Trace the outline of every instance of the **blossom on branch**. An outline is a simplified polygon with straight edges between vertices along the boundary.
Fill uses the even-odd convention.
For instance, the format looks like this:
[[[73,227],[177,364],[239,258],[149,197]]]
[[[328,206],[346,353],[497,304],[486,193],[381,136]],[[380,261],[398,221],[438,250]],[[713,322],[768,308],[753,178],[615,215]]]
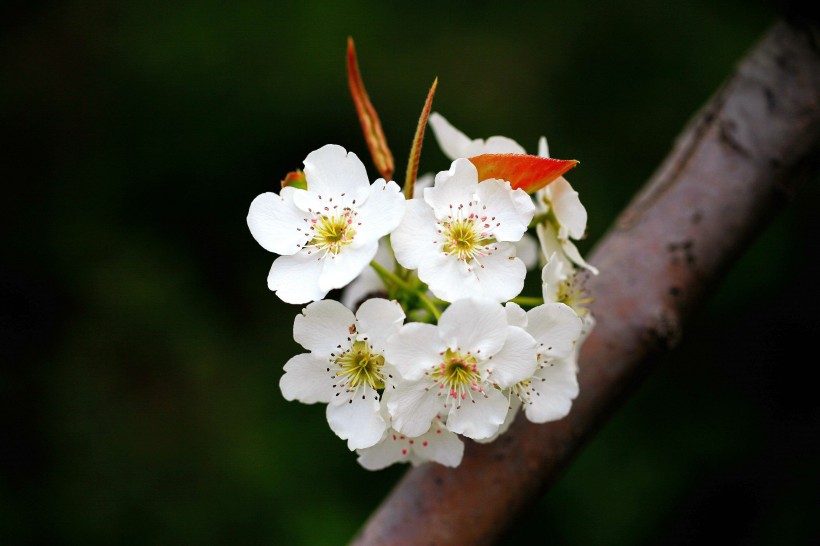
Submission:
[[[385,401],[395,429],[406,436],[415,437],[428,431],[433,421],[441,414],[450,431],[475,439],[487,438],[495,434],[507,415],[509,402],[500,389],[509,388],[533,375],[536,365],[536,341],[521,327],[508,325],[504,307],[488,298],[458,299],[442,313],[437,326],[421,323],[407,323],[388,341],[386,355],[402,377]]]
[[[387,339],[398,331],[404,319],[404,314],[398,303],[382,299],[369,299],[362,304],[355,315],[340,303],[333,300],[316,301],[307,306],[294,322],[294,339],[310,352],[292,357],[285,365],[285,373],[279,382],[284,398],[309,404],[318,402],[328,404],[326,414],[330,427],[340,438],[348,440],[348,446],[351,450],[373,446],[380,441],[388,425],[380,413],[381,390],[392,386],[393,369],[384,356]]]
[[[502,303],[518,295],[522,290],[527,267],[515,254],[515,242],[521,239],[534,213],[534,206],[529,196],[523,190],[513,190],[507,181],[489,179],[479,183],[476,169],[467,159],[456,159],[449,170],[436,174],[434,187],[424,189],[424,199],[412,199],[407,202],[404,219],[391,235],[391,241],[397,261],[405,268],[418,270],[418,277],[428,285],[433,294],[442,300],[449,301],[470,297],[486,297]]]
[[[308,155],[304,162],[307,190],[289,186],[282,188],[278,195],[270,192],[259,195],[251,204],[247,220],[250,231],[259,244],[267,250],[280,255],[274,262],[268,276],[268,285],[284,302],[303,303],[322,299],[331,289],[343,287],[360,274],[376,254],[379,240],[398,225],[404,212],[404,198],[396,182],[379,179],[371,185],[364,166],[355,154],[337,145],[327,145]]]

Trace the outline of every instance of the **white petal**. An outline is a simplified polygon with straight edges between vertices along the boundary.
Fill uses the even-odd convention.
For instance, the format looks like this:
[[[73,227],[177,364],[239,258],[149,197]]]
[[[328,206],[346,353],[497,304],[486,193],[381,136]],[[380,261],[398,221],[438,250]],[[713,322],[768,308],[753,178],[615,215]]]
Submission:
[[[354,240],[350,245],[343,247],[337,255],[328,255],[323,258],[323,267],[318,280],[319,289],[327,292],[335,288],[341,288],[345,286],[360,274],[370,263],[375,256],[378,249],[378,242],[374,240],[370,242],[360,243]]]
[[[418,381],[408,381],[401,383],[391,392],[387,402],[387,406],[393,422],[393,428],[405,435],[412,437],[419,436],[429,429],[441,406],[440,399],[428,386],[432,384],[426,378]]]
[[[437,297],[445,301],[453,301],[464,298],[483,295],[483,290],[476,275],[466,263],[460,260],[454,255],[449,256],[436,249],[423,258],[418,267],[418,277],[427,284],[431,292]]]
[[[522,261],[514,256],[515,250],[512,243],[496,243],[498,250],[480,260],[483,267],[477,267],[473,269],[481,287],[481,294],[486,297],[502,303],[519,295],[523,288],[526,275],[526,267]]]
[[[524,154],[527,152],[517,142],[507,137],[501,136],[490,136],[484,143],[483,148],[468,157],[473,157],[473,155],[490,154],[505,154],[509,153],[520,154]]]
[[[417,269],[425,256],[440,249],[442,245],[434,244],[438,237],[436,229],[436,220],[432,208],[424,201],[420,199],[413,199],[406,203],[404,216],[400,224],[390,235],[390,239],[396,260],[404,267],[410,269]]]
[[[415,439],[413,446],[413,452],[422,460],[426,460],[433,461],[448,467],[455,467],[459,465],[463,457],[464,447],[463,443],[456,434],[446,429],[445,425],[435,420],[430,430],[425,434]]]
[[[467,208],[470,202],[475,202],[475,193],[478,188],[478,174],[475,166],[468,159],[455,159],[449,170],[440,172],[436,175],[434,187],[424,189],[424,199],[433,209],[437,218],[441,220],[445,218],[460,206]]]
[[[538,350],[541,354],[551,357],[568,357],[573,348],[574,344],[581,334],[582,321],[570,307],[562,303],[546,303],[528,311],[528,331],[542,347]]]
[[[268,275],[267,281],[269,289],[276,292],[278,297],[287,303],[298,304],[322,299],[327,294],[328,290],[322,290],[319,286],[319,278],[322,272],[323,266],[322,260],[314,253],[310,254],[303,250],[296,254],[288,256],[281,256],[275,260]]]
[[[393,440],[392,436],[389,432],[382,440],[382,441],[371,447],[358,450],[358,461],[361,466],[369,470],[380,470],[398,462],[406,462],[408,457],[408,452],[402,453],[402,449],[406,449],[403,443]]]
[[[578,393],[578,386],[576,374],[573,363],[567,360],[556,359],[544,368],[538,371],[532,382],[533,394],[530,398],[531,403],[525,405],[525,413],[530,422],[541,423],[560,419],[567,415],[571,407],[572,402]]]
[[[293,332],[295,341],[307,349],[320,355],[330,357],[330,354],[336,352],[340,344],[346,349],[349,345],[350,330],[355,324],[355,318],[352,312],[340,303],[334,300],[321,300],[310,304],[295,318]]]
[[[446,347],[472,353],[480,359],[486,359],[497,353],[503,346],[507,336],[507,327],[506,314],[502,305],[487,299],[470,298],[454,301],[442,314],[438,322],[439,334]]]
[[[439,145],[445,155],[451,160],[462,157],[470,157],[473,155],[472,140],[463,133],[450,124],[443,116],[436,112],[432,112],[428,118],[428,122]]]
[[[557,258],[557,253],[554,252],[549,255],[546,265],[542,268],[542,297],[546,303],[557,301],[560,286],[562,282],[566,281],[567,277],[565,273],[565,262]]]
[[[564,254],[575,264],[588,270],[596,276],[599,272],[595,267],[587,263],[583,258],[575,245],[568,239],[561,241],[561,248]]]
[[[295,254],[310,238],[306,223],[307,216],[293,205],[293,188],[283,188],[280,195],[270,192],[259,195],[252,201],[247,218],[247,223],[252,235],[259,244],[268,251],[283,255]]]
[[[486,397],[481,395],[477,396],[472,400],[464,400],[459,407],[452,407],[448,415],[447,428],[454,432],[476,440],[487,438],[495,434],[504,422],[509,408],[507,399],[497,389],[486,389]]]
[[[348,206],[353,199],[363,200],[369,190],[369,179],[364,165],[355,153],[347,151],[339,145],[328,144],[317,150],[310,153],[304,161],[304,170],[309,194],[323,195],[323,198],[334,197]],[[340,196],[344,193],[344,199]]]
[[[289,401],[297,400],[303,403],[310,404],[320,402],[327,403],[333,398],[334,392],[332,387],[333,379],[327,368],[329,364],[328,360],[309,353],[302,353],[289,359],[284,367],[285,373],[280,379],[280,388],[285,399]]]
[[[564,177],[560,177],[549,185],[551,192],[552,207],[556,217],[561,226],[566,229],[569,236],[575,239],[580,239],[585,233],[587,221],[587,211],[579,199],[578,194]]]
[[[414,322],[403,325],[398,333],[388,338],[385,350],[385,358],[394,366],[404,379],[411,380],[416,380],[422,377],[425,371],[438,364],[441,360],[440,353],[446,349],[440,338],[438,330],[435,325]]]
[[[545,136],[540,136],[538,143],[538,156],[548,158],[549,156],[549,150],[547,140]]]
[[[347,308],[354,309],[366,299],[377,294],[384,294],[385,288],[381,280],[372,267],[365,267],[358,277],[357,277],[346,286],[341,296],[340,300]],[[392,269],[394,265],[392,252],[386,239],[384,238],[379,241],[378,250],[373,260],[388,269]]]
[[[534,215],[535,209],[532,199],[527,193],[520,189],[513,190],[508,182],[495,179],[487,179],[478,184],[477,195],[482,204],[486,208],[483,213],[496,219],[488,221],[496,239],[502,241],[516,241],[521,239]]]
[[[523,148],[514,141],[506,137],[496,136],[490,137],[486,142],[481,139],[471,139],[453,126],[442,116],[436,112],[432,112],[429,117],[428,122],[431,127],[440,147],[446,156],[451,159],[471,157],[487,153],[525,153]]]
[[[520,409],[522,404],[519,397],[510,395],[509,391],[503,391],[502,393],[509,402],[509,409],[505,418],[505,420],[494,435],[477,441],[480,443],[489,443],[497,439],[499,436],[507,431],[514,421]]]
[[[398,332],[402,325],[405,316],[404,312],[398,302],[379,298],[373,298],[362,303],[356,313],[358,333],[362,336],[366,336],[369,343],[377,353],[384,354],[387,340],[390,336]]]
[[[404,196],[396,182],[385,182],[384,179],[379,179],[370,187],[370,194],[362,205],[358,207],[356,220],[362,224],[356,228],[355,240],[362,240],[366,241],[377,240],[395,230],[404,215],[405,201]]]
[[[508,323],[511,326],[515,326],[526,329],[527,323],[527,318],[526,311],[519,305],[513,302],[509,302],[504,305]]]
[[[326,415],[330,427],[340,438],[348,440],[348,448],[352,450],[374,446],[382,438],[387,426],[379,411],[380,404],[375,391],[367,388],[364,395],[351,398],[348,402],[336,405],[332,404],[327,406]]]
[[[557,235],[551,223],[539,223],[536,227],[537,235],[541,245],[541,249],[544,256],[548,257],[555,255],[554,259],[560,260],[563,264],[562,267],[563,271],[567,272],[574,269],[574,264],[567,256],[562,245],[562,241],[558,240]]]
[[[520,240],[519,240],[514,243],[516,250],[516,257],[522,260],[528,270],[534,269],[538,265],[539,257],[539,244],[536,238],[526,231]]]
[[[501,350],[495,354],[487,366],[492,372],[489,379],[503,389],[510,387],[532,376],[535,371],[537,362],[537,345],[533,337],[521,328],[514,326],[507,326],[507,338]]]

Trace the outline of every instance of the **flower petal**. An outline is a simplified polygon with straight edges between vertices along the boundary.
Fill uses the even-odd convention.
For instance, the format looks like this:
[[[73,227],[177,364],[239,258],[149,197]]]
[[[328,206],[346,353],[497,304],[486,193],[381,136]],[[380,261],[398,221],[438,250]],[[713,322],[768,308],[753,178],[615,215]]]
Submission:
[[[582,322],[576,313],[568,306],[562,303],[545,303],[528,311],[528,331],[538,343],[542,345],[538,352],[548,357],[568,357],[572,351],[574,344],[581,334]]]
[[[457,159],[452,162],[450,170],[437,173],[434,187],[424,189],[424,199],[433,209],[437,218],[442,221],[456,209],[460,207],[468,208],[470,202],[474,202],[478,183],[477,172],[474,165],[468,159]]]
[[[527,270],[534,269],[538,264],[539,258],[538,254],[539,248],[539,244],[536,238],[528,232],[525,232],[519,241],[515,241],[516,255],[524,263]]]
[[[479,358],[487,359],[496,354],[503,346],[507,336],[507,324],[505,310],[500,304],[488,299],[471,298],[458,300],[451,304],[442,314],[438,323],[439,334],[445,345],[449,348],[471,353]]]
[[[579,199],[578,194],[564,177],[559,177],[546,188],[549,192],[554,213],[560,225],[565,229],[570,237],[577,240],[583,237],[586,230],[587,218],[587,211]]]
[[[486,153],[525,153],[524,149],[514,140],[501,136],[491,136],[485,141],[481,139],[471,139],[453,126],[441,115],[435,112],[430,115],[428,122],[432,129],[441,149],[449,159],[465,158]]]
[[[469,266],[454,255],[449,256],[437,250],[424,257],[418,267],[418,277],[427,284],[431,292],[437,297],[445,301],[453,301],[464,298],[483,295],[483,287],[479,284],[478,279]]]
[[[296,342],[314,353],[324,356],[330,357],[331,353],[336,352],[339,345],[346,347],[349,345],[348,340],[351,335],[350,328],[355,325],[355,318],[352,312],[340,303],[334,300],[321,300],[312,303],[303,309],[301,314],[297,315],[294,321],[293,335]]]
[[[521,328],[514,326],[507,326],[507,338],[501,350],[494,355],[487,368],[492,370],[489,379],[503,389],[510,387],[532,376],[535,371],[537,363],[537,344],[531,335]]]
[[[326,411],[326,416],[331,429],[341,438],[348,440],[348,448],[352,450],[370,447],[378,443],[386,430],[387,426],[379,411],[380,406],[378,394],[373,390],[368,388],[366,394],[351,398],[348,402],[340,404],[328,404]]]
[[[435,394],[428,390],[429,381],[425,378],[418,381],[408,381],[398,384],[387,399],[386,403],[393,422],[393,428],[405,435],[412,437],[419,436],[429,429],[440,408],[440,400]]]
[[[280,388],[285,399],[289,401],[297,400],[306,404],[311,404],[319,402],[328,403],[333,397],[334,391],[332,387],[333,381],[331,374],[327,372],[328,360],[317,356],[311,353],[302,353],[289,359],[284,367],[285,373],[280,379]]]
[[[247,218],[247,223],[253,237],[266,250],[282,255],[288,255],[296,253],[310,238],[309,232],[305,227],[307,223],[307,215],[293,205],[293,189],[283,188],[279,195],[270,192],[259,195],[252,201]]]
[[[496,243],[497,250],[491,254],[481,259],[481,266],[473,269],[481,287],[481,295],[499,302],[505,302],[519,295],[523,288],[526,275],[526,267],[522,261],[514,256],[515,248],[511,243]]]
[[[390,235],[390,239],[396,260],[404,267],[410,269],[417,269],[422,260],[429,254],[437,250],[435,242],[438,236],[436,229],[436,220],[432,208],[424,201],[420,199],[413,199],[406,202],[405,211],[402,221]]]
[[[327,255],[322,259],[323,267],[318,280],[319,289],[328,292],[333,289],[344,287],[359,275],[369,264],[375,256],[378,249],[378,244],[376,240],[360,243],[356,240],[344,248],[336,255]]]
[[[369,470],[380,470],[398,462],[406,462],[408,455],[403,444],[393,439],[388,429],[388,433],[382,440],[382,441],[371,447],[358,450],[358,461],[361,466]],[[406,453],[401,453],[404,448]]]
[[[389,337],[399,331],[405,318],[405,314],[398,302],[380,298],[373,298],[362,303],[356,313],[357,325],[357,330],[360,335],[367,336],[367,340],[377,353],[383,354]]]
[[[460,407],[456,406],[452,407],[448,415],[447,428],[453,432],[466,436],[475,440],[480,440],[494,435],[505,420],[509,407],[507,399],[497,389],[485,389],[485,396],[477,396],[472,400],[463,401]]]
[[[328,290],[322,290],[319,286],[319,278],[322,272],[323,266],[322,260],[315,253],[309,255],[307,251],[303,250],[296,254],[288,256],[281,256],[274,261],[267,278],[268,288],[276,293],[279,298],[288,303],[299,304],[322,299],[327,294]]]
[[[385,359],[392,364],[404,379],[413,381],[421,378],[427,370],[436,365],[441,361],[440,353],[446,349],[439,335],[438,329],[434,325],[414,322],[403,325],[398,333],[388,338],[385,350]]]
[[[526,329],[527,323],[527,318],[526,311],[519,305],[513,302],[509,302],[504,305],[508,323],[511,326],[515,326]]]
[[[459,465],[463,457],[464,449],[464,444],[456,434],[446,429],[445,425],[434,419],[433,425],[428,432],[416,439],[413,445],[413,451],[420,459],[425,460],[433,461],[448,467],[455,467]]]
[[[498,241],[518,241],[526,231],[535,211],[535,207],[531,197],[522,190],[513,190],[507,181],[493,179],[487,179],[478,184],[477,195],[485,209],[486,214],[495,218],[491,224],[492,233]]]
[[[532,387],[534,391],[534,395],[530,397],[530,403],[524,405],[525,413],[530,422],[541,423],[561,419],[569,413],[572,402],[577,396],[579,391],[575,369],[572,361],[561,359],[555,359],[538,371],[532,381]]]
[[[353,199],[357,199],[357,203],[365,198],[370,186],[368,176],[364,165],[355,153],[346,151],[343,147],[331,143],[310,153],[304,161],[304,171],[308,185],[308,192],[323,196],[323,198],[334,197],[345,203],[350,203]]]
[[[370,194],[361,206],[357,208],[357,221],[361,224],[356,230],[355,241],[366,241],[377,240],[395,230],[400,223],[404,214],[405,198],[398,185],[394,182],[385,182],[384,179],[379,179],[370,187]]]

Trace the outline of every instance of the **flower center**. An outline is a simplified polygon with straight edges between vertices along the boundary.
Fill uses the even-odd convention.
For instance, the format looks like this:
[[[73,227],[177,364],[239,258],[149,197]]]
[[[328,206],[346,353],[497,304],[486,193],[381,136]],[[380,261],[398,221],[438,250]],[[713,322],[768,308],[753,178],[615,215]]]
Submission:
[[[439,389],[446,389],[451,398],[465,400],[469,391],[483,392],[482,379],[478,371],[476,358],[469,353],[465,354],[447,349],[440,364],[432,370],[432,378],[438,385]]]
[[[356,232],[353,226],[353,217],[355,213],[349,209],[345,209],[340,216],[334,216],[322,215],[313,219],[311,229],[314,232],[313,237],[306,246],[313,247],[318,250],[323,251],[327,254],[335,255],[339,254],[344,246],[348,245],[352,242]]]
[[[495,241],[487,232],[479,232],[476,227],[476,223],[474,218],[461,218],[442,223],[444,239],[443,251],[448,255],[455,254],[459,260],[469,262],[478,257],[482,257],[486,255],[488,250],[487,246]]]
[[[560,282],[558,286],[556,297],[556,301],[568,305],[581,317],[585,316],[588,312],[587,305],[594,300],[589,296],[583,283],[577,281],[577,273],[569,278]]]
[[[378,353],[373,353],[370,346],[364,341],[355,341],[349,349],[336,358],[335,362],[340,367],[335,376],[340,379],[338,384],[350,391],[356,391],[361,385],[369,386],[375,390],[384,389],[384,378],[381,370],[384,363],[384,357]]]

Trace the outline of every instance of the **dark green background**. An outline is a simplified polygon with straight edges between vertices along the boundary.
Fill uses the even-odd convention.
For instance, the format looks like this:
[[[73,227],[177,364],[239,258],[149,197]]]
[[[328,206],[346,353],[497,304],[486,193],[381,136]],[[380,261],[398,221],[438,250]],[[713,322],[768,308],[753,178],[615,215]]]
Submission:
[[[676,134],[778,15],[777,4],[750,2],[555,1],[502,7],[497,3],[380,2],[365,0],[334,4],[314,2],[48,2],[4,6],[0,20],[0,119],[3,135],[0,296],[0,397],[3,407],[0,542],[4,544],[345,544],[405,469],[365,472],[327,426],[322,407],[285,402],[277,387],[283,363],[300,350],[290,335],[298,307],[280,303],[265,285],[273,257],[254,242],[244,222],[249,204],[324,143],[338,143],[368,159],[344,75],[346,36],[355,38],[365,81],[402,173],[418,115],[433,77],[440,78],[434,108],[473,138],[502,133],[534,151],[539,135],[548,135],[553,156],[582,160],[570,177],[590,212],[587,253],[668,151]],[[680,348],[663,362],[504,541],[578,545],[687,544],[713,539],[725,544],[806,544],[817,537],[817,387],[809,379],[818,331],[815,205],[818,195],[814,179],[762,235],[691,322]],[[421,171],[444,169],[448,165],[430,137],[423,148]]]

